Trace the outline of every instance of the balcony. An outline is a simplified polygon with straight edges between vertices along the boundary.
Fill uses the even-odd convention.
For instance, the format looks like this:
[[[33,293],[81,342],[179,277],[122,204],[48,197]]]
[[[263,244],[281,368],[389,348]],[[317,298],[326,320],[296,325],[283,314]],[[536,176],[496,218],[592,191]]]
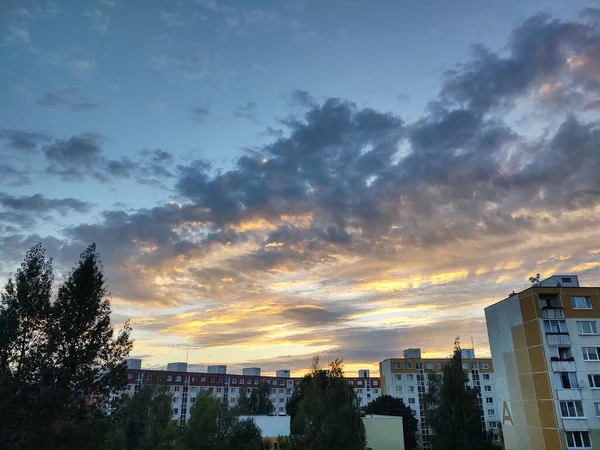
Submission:
[[[569,346],[571,345],[569,333],[546,333],[546,341],[548,346]]]
[[[575,387],[571,389],[561,388],[556,389],[556,399],[560,401],[577,400],[582,400],[581,388]]]
[[[541,314],[543,319],[565,319],[564,310],[562,307],[545,307],[541,309]]]
[[[560,360],[551,360],[551,367],[553,372],[576,372],[576,366],[574,361],[571,357],[570,359]]]

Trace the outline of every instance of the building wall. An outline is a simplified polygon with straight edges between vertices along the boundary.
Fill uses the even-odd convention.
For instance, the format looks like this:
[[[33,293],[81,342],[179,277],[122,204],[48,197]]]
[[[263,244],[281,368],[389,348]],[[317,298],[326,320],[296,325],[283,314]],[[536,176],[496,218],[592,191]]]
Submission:
[[[380,376],[383,393],[397,398],[401,398],[406,405],[412,408],[419,423],[419,447],[424,450],[431,448],[429,441],[430,429],[425,419],[422,402],[422,397],[427,388],[427,376],[429,372],[440,373],[447,359],[435,358],[391,358],[380,362]],[[482,409],[482,423],[488,430],[496,430],[500,417],[496,401],[494,369],[492,360],[488,358],[465,358],[462,364],[468,378],[467,385],[480,389],[479,401]]]
[[[591,439],[591,448],[600,448],[600,426],[593,403],[600,402],[600,390],[590,388],[587,376],[590,372],[600,374],[600,362],[588,362],[583,359],[582,347],[600,347],[599,335],[580,335],[577,326],[577,320],[594,320],[600,330],[600,299],[597,288],[582,288],[532,287],[485,309],[490,344],[496,373],[497,396],[502,408],[502,423],[504,439],[506,449],[567,449],[567,431],[588,431]],[[561,418],[560,401],[581,401],[585,418]],[[572,309],[571,296],[590,296],[594,309],[586,310]],[[572,372],[576,384],[570,388],[563,388],[560,372]],[[567,332],[552,332],[545,322],[550,320],[563,322]],[[558,347],[571,350],[573,358],[560,359],[556,356]],[[540,299],[551,298],[554,303],[552,308],[540,308]]]
[[[275,414],[285,415],[287,402],[303,378],[284,378],[280,377],[209,373],[187,372],[173,372],[141,369],[143,370],[128,370],[128,384],[124,393],[131,395],[138,391],[143,384],[152,383],[166,384],[173,396],[173,419],[184,423],[189,420],[191,409],[199,392],[204,391],[209,391],[217,398],[226,398],[230,405],[234,406],[237,402],[241,389],[245,389],[249,392],[262,384],[268,384],[271,389],[270,399],[272,400]],[[380,396],[379,378],[368,378],[346,377],[347,383],[353,387],[362,407]]]

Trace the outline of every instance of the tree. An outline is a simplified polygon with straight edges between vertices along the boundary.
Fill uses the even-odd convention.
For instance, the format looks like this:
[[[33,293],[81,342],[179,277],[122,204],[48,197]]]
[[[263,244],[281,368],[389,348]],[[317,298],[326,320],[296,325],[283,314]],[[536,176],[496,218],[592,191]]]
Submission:
[[[73,448],[101,448],[103,444],[102,434],[108,432],[111,422],[103,411],[111,396],[126,384],[126,368],[124,359],[131,349],[130,328],[128,323],[117,338],[113,340],[113,329],[110,323],[110,307],[101,264],[93,244],[84,252],[80,262],[59,288],[58,296],[53,305],[50,301],[53,277],[51,260],[46,260],[44,248],[38,244],[27,252],[23,264],[7,282],[0,303],[0,424],[0,449]]]
[[[111,449],[134,450],[151,450],[172,448],[178,429],[171,419],[172,415],[172,397],[165,384],[152,384],[142,386],[138,392],[132,397],[126,396],[122,404],[118,407],[113,415],[116,426],[109,440]]]
[[[393,397],[389,395],[383,395],[368,404],[364,410],[366,414],[397,416],[402,417],[403,424],[404,444],[406,450],[415,450],[418,446],[417,434],[418,428],[418,421],[415,416],[413,410],[405,404],[401,399]]]
[[[229,450],[263,450],[263,441],[261,431],[252,419],[241,420],[236,421],[232,428],[230,436],[230,443]]]
[[[467,386],[467,376],[462,366],[462,359],[460,345],[458,337],[455,342],[454,352],[444,367],[441,376],[431,373],[428,378],[428,389],[423,399],[425,411],[425,416],[432,429],[431,441],[433,450],[486,450],[494,447],[483,426],[481,420],[482,412],[477,402],[478,390]]]
[[[229,445],[232,428],[237,419],[234,414],[228,407],[227,402],[216,398],[209,391],[202,391],[196,397],[195,403],[191,410],[190,419],[183,433],[183,442],[185,450],[215,450],[226,449]]]
[[[245,388],[240,388],[240,395],[238,399],[237,409],[241,415],[267,415],[272,413],[274,409],[274,406],[270,398],[270,386],[267,384],[261,384],[255,389],[251,390],[250,396],[248,396]]]
[[[105,406],[113,394],[123,389],[127,382],[127,368],[125,360],[132,347],[132,342],[129,338],[131,330],[128,320],[116,339],[113,338],[114,330],[110,320],[111,309],[103,269],[95,244],[91,244],[81,255],[79,263],[71,272],[59,289],[57,298],[52,309],[52,325],[50,329],[50,337],[53,360],[56,371],[56,386],[71,392],[78,392],[84,396],[93,396],[95,405]]]
[[[303,442],[303,447],[307,450],[364,450],[366,442],[365,430],[361,418],[360,403],[352,387],[348,385],[343,376],[343,366],[341,360],[336,360],[330,363],[328,371],[321,370],[318,365],[318,358],[315,359],[311,373],[304,378],[298,394],[292,403],[292,433]]]

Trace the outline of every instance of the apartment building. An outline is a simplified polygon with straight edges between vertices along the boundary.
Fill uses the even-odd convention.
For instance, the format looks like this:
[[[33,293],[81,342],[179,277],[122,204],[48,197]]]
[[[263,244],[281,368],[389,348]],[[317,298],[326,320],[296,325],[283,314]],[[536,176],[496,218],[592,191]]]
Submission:
[[[419,444],[421,449],[426,450],[432,448],[429,438],[431,431],[424,416],[423,396],[427,388],[427,373],[441,373],[447,359],[440,358],[422,358],[420,348],[404,350],[402,358],[392,358],[383,360],[379,363],[380,371],[381,391],[382,395],[388,395],[402,399],[405,404],[412,408],[419,423]],[[492,360],[488,358],[476,358],[473,349],[462,349],[463,368],[468,378],[468,385],[479,389],[478,402],[482,410],[481,421],[483,426],[489,430],[497,431],[500,418],[495,395],[495,387],[494,370]]]
[[[496,386],[506,450],[547,449],[600,449],[600,337],[598,333],[600,314],[600,287],[580,287],[578,275],[555,275],[545,280],[534,280],[531,287],[519,293],[513,293],[503,300],[485,309],[490,344],[496,376]]]
[[[182,424],[189,420],[191,409],[199,392],[208,391],[218,398],[224,398],[233,406],[237,403],[241,390],[245,389],[249,392],[263,384],[270,386],[270,398],[274,406],[274,414],[285,415],[287,402],[301,382],[302,377],[290,377],[290,370],[278,370],[274,376],[262,376],[260,368],[255,367],[243,369],[241,374],[235,374],[227,373],[227,368],[223,365],[207,367],[207,372],[188,372],[186,363],[169,363],[166,371],[142,369],[142,361],[138,359],[130,359],[128,363],[128,382],[125,393],[131,395],[135,394],[144,383],[166,383],[173,396],[173,420],[178,421]],[[371,377],[368,370],[360,370],[358,377],[346,377],[347,383],[354,388],[362,407],[380,395],[379,378]]]

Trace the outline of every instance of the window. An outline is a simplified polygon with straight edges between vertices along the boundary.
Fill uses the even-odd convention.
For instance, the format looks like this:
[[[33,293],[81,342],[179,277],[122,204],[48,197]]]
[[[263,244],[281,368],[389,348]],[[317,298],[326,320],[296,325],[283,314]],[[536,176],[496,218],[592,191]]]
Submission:
[[[217,388],[216,392],[219,393],[223,392],[222,391],[222,388],[221,387],[217,387]]]
[[[176,376],[176,380],[177,382],[181,382],[182,380],[181,376],[179,375],[180,376]]]
[[[206,382],[206,377],[202,376],[204,377],[201,377],[201,382]]]
[[[180,392],[181,387],[179,386],[175,386],[174,389],[175,392]]]
[[[486,403],[489,404],[493,404],[493,397],[486,397]]]
[[[414,375],[412,374],[408,374],[407,376],[407,380],[409,381],[413,381],[414,379]]]
[[[573,360],[573,356],[570,347],[550,347],[549,350],[549,354],[553,360],[557,359],[562,360]]]
[[[283,403],[285,400],[285,398],[280,398],[279,401],[281,403]]]
[[[172,410],[172,414],[175,415],[177,415],[179,412],[178,408],[173,408]]]
[[[489,369],[489,364],[487,363],[481,363],[481,369]]]
[[[487,412],[489,416],[495,416],[495,409],[488,409]]]
[[[196,382],[196,377],[191,377],[191,382],[194,383]]]
[[[490,375],[488,374],[483,374],[483,380],[488,380],[490,379]]]
[[[581,401],[560,401],[561,417],[565,418],[584,417],[583,409]]]
[[[598,334],[597,330],[596,321],[577,321],[578,330],[580,335],[596,335]]]
[[[371,396],[371,394],[369,393],[367,393],[367,398],[370,398]]]
[[[172,381],[172,376],[171,375],[167,375],[167,381]]]
[[[429,370],[433,370],[434,366],[434,364],[430,362],[431,363],[426,363],[426,369]]]
[[[196,399],[196,397],[191,397],[190,401],[192,402],[190,403],[195,403]]]
[[[575,297],[571,297],[571,300],[573,309],[592,309],[591,298],[586,296],[573,296]]]
[[[372,386],[378,386],[378,381],[376,380],[374,380],[372,384],[374,385]]]
[[[361,385],[362,387],[363,383],[362,380],[357,380],[356,383],[357,385]]]
[[[237,378],[232,378],[232,384],[237,384],[238,381]]]
[[[416,402],[415,398],[408,398],[408,403],[411,404],[415,404]]]
[[[236,393],[236,388],[234,387],[231,388],[231,393]]]
[[[194,386],[192,387],[191,388],[191,392],[197,392],[198,388],[199,387]]]
[[[491,386],[487,385],[485,386],[484,387],[484,391],[487,392],[491,392],[492,388],[491,390]]]
[[[596,417],[600,417],[600,402],[595,402],[594,405]]]
[[[413,392],[415,391],[415,387],[413,386],[408,386],[408,392]]]
[[[285,392],[285,389],[279,389],[279,393],[282,394]]]
[[[572,278],[570,277],[562,277],[561,280],[562,283],[572,283]]]
[[[402,393],[402,386],[396,386],[396,392],[398,393]]]
[[[559,383],[563,388],[568,389],[576,389],[580,386],[578,386],[578,381],[575,372],[559,372],[558,375],[560,379],[560,383]]]
[[[175,403],[179,402],[179,397],[173,397],[173,403]]]
[[[412,363],[410,362],[406,362],[405,365],[406,365],[406,369],[412,369]]]
[[[598,350],[598,348],[594,347],[582,347],[583,357],[584,361],[596,361],[600,360],[600,356]]]
[[[128,373],[128,379],[132,379],[133,378],[133,374],[132,373]]]
[[[544,329],[546,333],[565,333],[567,332],[566,321],[564,320],[544,320]]]
[[[254,384],[257,385],[259,384],[259,380],[258,379],[254,379]]]
[[[214,377],[210,377],[209,380],[209,381],[211,384],[214,383]]]
[[[588,377],[590,388],[595,389],[600,389],[600,374],[589,374]]]
[[[348,383],[351,387],[352,386],[354,385],[354,381],[353,380],[349,380]]]
[[[468,368],[468,364],[466,363],[462,363],[462,366],[463,370],[467,370]]]
[[[568,449],[588,448],[592,449],[589,434],[589,432],[585,431],[575,431],[571,432],[566,432]]]
[[[490,421],[489,423],[489,427],[493,429],[496,429],[497,427],[497,422],[493,421]]]
[[[401,363],[397,362],[395,363],[394,364],[394,368],[397,369],[401,369]]]
[[[396,380],[402,380],[402,374],[396,374]]]

